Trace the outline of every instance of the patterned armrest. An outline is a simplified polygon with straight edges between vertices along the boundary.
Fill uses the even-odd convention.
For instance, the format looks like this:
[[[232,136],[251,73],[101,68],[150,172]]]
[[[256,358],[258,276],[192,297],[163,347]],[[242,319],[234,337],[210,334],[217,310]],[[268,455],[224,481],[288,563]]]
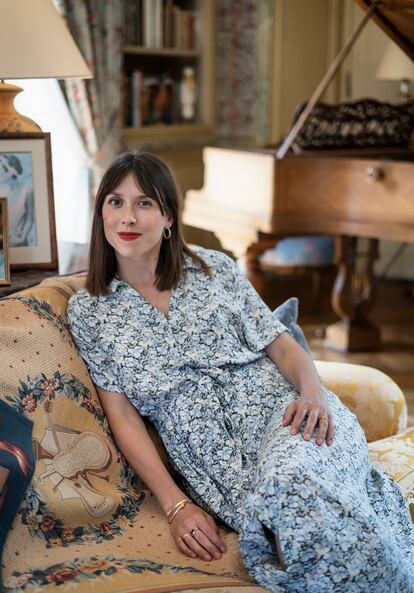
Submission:
[[[343,403],[355,414],[364,430],[368,442],[370,442],[389,437],[405,429],[407,425],[407,408],[404,394],[395,382],[384,373],[376,369],[361,365],[347,363],[316,361],[316,367],[323,383],[340,398]]]
[[[369,457],[371,462],[392,477],[399,485],[408,504],[411,514],[412,519],[414,522],[414,428],[412,427],[397,435],[369,444]]]

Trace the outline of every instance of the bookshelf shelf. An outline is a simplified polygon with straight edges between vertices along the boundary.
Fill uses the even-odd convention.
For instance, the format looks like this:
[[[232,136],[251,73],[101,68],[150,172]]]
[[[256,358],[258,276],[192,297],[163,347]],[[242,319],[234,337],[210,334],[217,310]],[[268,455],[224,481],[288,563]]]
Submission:
[[[137,148],[141,146],[179,146],[201,144],[212,140],[214,129],[214,26],[215,0],[127,0],[133,15],[138,15],[123,48],[124,60],[124,96],[125,100],[123,138],[126,148]],[[193,70],[196,89],[195,110],[190,119],[182,110],[182,84],[188,68]],[[177,28],[177,15],[184,19]],[[188,35],[179,35],[176,31],[188,31]],[[149,11],[155,11],[152,18],[148,18]],[[126,25],[131,23],[131,18],[127,17]],[[165,12],[168,6],[169,15]]]
[[[159,124],[136,128],[128,127],[123,129],[123,135],[125,143],[129,148],[136,146],[137,144],[151,146],[188,144],[189,143],[196,143],[212,140],[213,136],[213,130],[210,126],[201,124],[179,124],[173,125]]]
[[[200,54],[199,50],[184,49],[176,48],[148,48],[140,46],[128,45],[124,47],[123,51],[125,55],[132,55],[153,56],[168,57],[199,58]]]

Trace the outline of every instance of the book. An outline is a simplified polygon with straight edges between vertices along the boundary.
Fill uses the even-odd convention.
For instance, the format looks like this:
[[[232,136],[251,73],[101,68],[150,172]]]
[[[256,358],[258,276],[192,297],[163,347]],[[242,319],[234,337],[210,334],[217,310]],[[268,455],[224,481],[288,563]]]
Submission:
[[[162,0],[153,0],[153,16],[154,20],[153,25],[153,48],[163,48],[163,24],[162,20],[163,14],[163,9]]]
[[[155,17],[154,10],[154,4],[153,0],[143,0],[143,20],[142,18],[143,26],[143,38],[142,43],[144,47],[150,48],[154,48],[154,39],[155,35],[154,30]]]
[[[141,104],[142,98],[142,82],[143,78],[142,71],[137,69],[137,70],[132,71],[131,78],[131,101],[130,105],[131,115],[131,123],[132,127],[142,127],[142,108]]]
[[[169,48],[173,47],[173,0],[164,0],[163,13],[163,47]]]

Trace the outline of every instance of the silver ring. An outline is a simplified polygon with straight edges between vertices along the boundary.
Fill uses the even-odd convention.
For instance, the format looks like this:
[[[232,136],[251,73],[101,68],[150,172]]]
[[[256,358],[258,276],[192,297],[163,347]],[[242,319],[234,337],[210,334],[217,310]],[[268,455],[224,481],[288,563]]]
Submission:
[[[195,538],[196,533],[199,531],[199,528],[195,528],[191,530],[191,533],[190,533],[193,538]]]

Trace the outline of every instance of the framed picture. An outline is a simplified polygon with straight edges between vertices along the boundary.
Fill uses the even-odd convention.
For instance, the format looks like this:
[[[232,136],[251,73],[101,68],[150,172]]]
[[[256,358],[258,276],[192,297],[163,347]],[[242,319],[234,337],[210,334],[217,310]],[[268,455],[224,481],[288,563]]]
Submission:
[[[56,269],[58,265],[54,211],[50,135],[46,133],[18,133],[14,134],[0,134],[0,196],[5,196],[8,201],[8,230],[10,253],[10,264],[12,269],[42,268],[47,269]]]
[[[8,233],[7,198],[3,197],[0,197],[0,285],[10,285],[10,271],[9,254]]]

